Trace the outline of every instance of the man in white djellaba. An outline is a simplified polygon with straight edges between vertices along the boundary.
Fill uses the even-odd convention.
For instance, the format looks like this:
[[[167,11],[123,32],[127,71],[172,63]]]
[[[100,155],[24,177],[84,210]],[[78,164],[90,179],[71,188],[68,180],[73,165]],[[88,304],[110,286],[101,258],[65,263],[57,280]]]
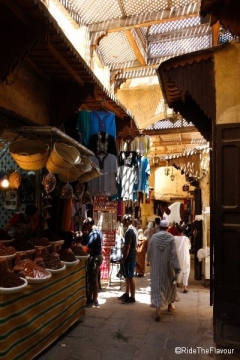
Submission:
[[[190,272],[190,254],[191,244],[190,239],[186,236],[184,234],[184,229],[181,225],[177,225],[178,235],[174,237],[178,256],[181,269],[181,271],[178,275],[177,280],[177,286],[180,286],[180,284],[183,284],[183,293],[187,293],[188,291],[187,289],[189,276]]]
[[[155,321],[160,321],[161,313],[161,307],[168,306],[168,312],[176,310],[173,304],[176,299],[176,282],[177,276],[180,271],[180,267],[176,247],[174,240],[174,236],[167,232],[169,224],[166,220],[161,220],[160,225],[160,231],[155,234],[153,234],[150,240],[148,248],[148,257],[150,258],[151,266],[150,274],[151,276],[151,303],[156,309]]]

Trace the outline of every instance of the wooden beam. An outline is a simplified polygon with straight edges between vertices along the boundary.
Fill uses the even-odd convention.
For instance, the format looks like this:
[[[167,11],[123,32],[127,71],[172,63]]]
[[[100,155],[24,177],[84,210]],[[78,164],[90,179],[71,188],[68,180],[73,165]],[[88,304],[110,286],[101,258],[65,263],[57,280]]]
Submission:
[[[24,24],[33,28],[33,23],[31,19],[28,18],[15,2],[14,4],[12,0],[7,0],[9,1],[5,1],[5,3],[18,19],[20,19]],[[36,30],[35,28],[35,32],[37,32]]]
[[[51,54],[55,57],[57,61],[61,64],[73,79],[82,87],[84,87],[84,83],[83,81],[76,73],[73,69],[68,63],[56,49],[49,41],[46,45]]]
[[[171,21],[174,21],[184,19],[188,19],[196,17],[199,17],[197,10],[196,4],[192,4],[189,9],[184,7],[177,11],[176,9],[157,11],[159,12],[150,13],[149,15],[145,14],[141,14],[136,16],[129,17],[121,19],[110,20],[102,22],[89,25],[90,32],[97,32],[101,31],[116,32],[123,31],[135,28],[148,27],[155,24],[159,24]],[[185,12],[188,11],[188,13]]]
[[[146,65],[146,61],[143,56],[139,49],[135,39],[134,38],[130,30],[126,30],[125,32],[128,40],[137,58],[141,65]]]
[[[218,45],[218,41],[220,28],[220,23],[218,20],[212,27],[212,46],[216,46]]]
[[[191,133],[200,132],[193,126],[188,126],[190,127],[174,128],[162,129],[144,130],[142,132],[143,135],[152,135],[150,136],[157,135],[167,135],[176,134]]]
[[[187,28],[185,28],[168,32],[160,33],[162,34],[157,34],[149,35],[147,38],[148,43],[151,42],[169,42],[170,38],[173,41],[188,38],[197,37],[201,37],[205,35],[210,35],[212,32],[211,27],[207,24],[202,24],[204,25],[199,25]]]

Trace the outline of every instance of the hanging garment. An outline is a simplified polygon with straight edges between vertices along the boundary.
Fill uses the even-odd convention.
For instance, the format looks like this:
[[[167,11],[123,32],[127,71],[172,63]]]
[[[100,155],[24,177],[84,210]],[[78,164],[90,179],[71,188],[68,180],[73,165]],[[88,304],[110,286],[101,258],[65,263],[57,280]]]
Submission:
[[[102,195],[103,193],[107,196],[115,195],[117,192],[116,181],[116,177],[118,169],[117,160],[116,156],[109,154],[103,154],[101,155],[90,156],[90,160],[100,168],[103,174],[89,181],[89,190],[92,196]]]
[[[114,137],[105,132],[102,131],[90,136],[88,146],[89,149],[95,153],[98,153],[99,151],[103,151],[111,154],[117,156],[117,152],[116,143]]]
[[[146,194],[149,194],[149,181],[148,181],[150,174],[150,166],[148,158],[142,157],[141,156],[137,158],[138,168],[138,176],[137,174],[138,179],[137,183],[134,186],[133,192],[142,192]]]
[[[116,139],[116,129],[115,114],[109,111],[104,110],[101,110],[97,111],[92,111],[91,114],[90,118],[91,130],[91,135],[93,135],[97,133],[102,131],[107,133],[111,135]]]
[[[150,151],[150,149],[152,145],[152,141],[150,136],[146,135],[144,136],[140,136],[136,138],[137,142],[137,149],[133,149],[136,150],[139,154],[140,156],[147,157]],[[133,150],[132,148],[131,150]]]
[[[137,181],[137,168],[135,167],[131,167],[124,165],[123,165],[119,167],[118,172],[117,180],[118,184],[121,184],[121,198],[123,201],[126,200],[133,200],[133,189],[134,185]]]
[[[123,151],[125,152],[120,152],[119,159],[119,164],[120,166],[124,165],[130,167],[138,167],[137,154],[135,151]]]
[[[87,147],[91,133],[91,127],[90,116],[91,112],[87,110],[81,110],[79,113],[77,123],[77,128],[80,135],[80,141],[82,144],[83,145]]]

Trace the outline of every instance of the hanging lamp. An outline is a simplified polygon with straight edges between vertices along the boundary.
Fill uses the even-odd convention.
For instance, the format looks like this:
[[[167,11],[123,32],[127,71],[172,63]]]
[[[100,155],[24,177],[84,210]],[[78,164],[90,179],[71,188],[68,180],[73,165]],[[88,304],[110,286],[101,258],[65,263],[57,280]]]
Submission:
[[[166,166],[164,170],[165,175],[168,176],[170,174],[170,170],[168,161],[166,161]]]
[[[156,166],[159,164],[159,157],[155,156],[157,155],[156,152],[157,149],[155,147],[155,154],[153,158],[153,165]]]
[[[173,173],[173,166],[172,168],[172,172],[170,176],[171,181],[174,181],[175,177],[175,175]]]

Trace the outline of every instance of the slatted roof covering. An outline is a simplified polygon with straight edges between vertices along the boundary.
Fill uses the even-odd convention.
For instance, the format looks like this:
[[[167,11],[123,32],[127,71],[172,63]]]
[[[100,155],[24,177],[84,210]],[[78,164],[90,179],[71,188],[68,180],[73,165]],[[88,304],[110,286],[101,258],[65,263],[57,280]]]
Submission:
[[[199,14],[200,0],[106,0],[102,1],[98,0],[94,0],[87,2],[84,0],[59,0],[76,22],[80,25],[84,25],[88,27],[90,32],[91,44],[95,46],[98,55],[103,65],[108,66],[110,70],[114,72],[112,78],[115,88],[119,88],[122,82],[117,79],[123,79],[152,76],[156,74],[155,67],[169,58],[182,54],[211,47],[211,29],[208,24],[202,24]]]
[[[184,119],[174,120],[173,118],[171,119],[167,119],[159,121],[153,124],[146,128],[146,130],[152,130],[167,129],[182,128],[186,128],[194,126],[190,121],[189,123]]]
[[[89,29],[91,45],[96,52],[103,66],[109,66],[111,82],[119,99],[123,100],[123,93],[119,94],[123,88],[122,84],[127,86],[135,79],[152,78],[157,77],[157,69],[163,62],[180,55],[184,55],[195,51],[204,50],[212,47],[212,30],[208,20],[203,21],[199,13],[201,0],[93,0],[89,1],[83,0],[58,0],[79,25],[84,25]],[[129,109],[135,116],[139,129],[143,129],[142,123],[147,120],[153,118],[158,114],[162,127],[158,129],[157,121],[155,131],[172,131],[173,124],[172,119],[163,118],[158,105],[161,101],[161,96],[157,102],[152,91],[148,97],[142,95],[141,101],[137,98]],[[192,147],[191,141],[190,128],[195,133],[191,139],[202,142],[202,135],[192,125],[187,123],[186,129],[184,123],[175,121],[173,131],[189,132],[188,141]],[[128,101],[124,105],[130,105]]]

